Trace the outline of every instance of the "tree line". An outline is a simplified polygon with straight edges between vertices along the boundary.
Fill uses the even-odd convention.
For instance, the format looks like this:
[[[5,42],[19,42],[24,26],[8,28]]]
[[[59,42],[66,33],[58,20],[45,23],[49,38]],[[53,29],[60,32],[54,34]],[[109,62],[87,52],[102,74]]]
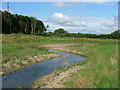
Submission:
[[[0,14],[2,12],[2,33],[5,34],[9,34],[13,33],[17,34],[17,33],[32,34],[41,34],[45,32],[46,31],[46,27],[44,25],[42,21],[38,20],[34,17],[30,17],[16,14],[11,14],[11,13],[7,11],[0,11]]]
[[[62,36],[71,37],[77,37],[90,38],[95,38],[108,39],[119,39],[120,37],[120,30],[117,30],[113,32],[110,34],[89,34],[75,33],[70,33],[65,30],[61,28],[57,29],[53,32],[48,32],[47,35],[50,36],[54,36],[52,35],[56,36],[60,36],[64,37]]]
[[[49,26],[48,24],[47,27],[45,27],[43,22],[41,20],[37,20],[35,17],[31,17],[15,14],[11,14],[11,13],[7,11],[0,11],[0,13],[2,12],[2,33],[5,34],[10,34],[14,33],[16,34],[20,33],[27,34],[38,34],[46,36],[60,36],[64,37],[62,36],[71,37],[77,37],[92,38],[96,38],[111,39],[119,39],[120,35],[120,30],[117,30],[110,34],[98,34],[100,35],[94,34],[90,34],[74,33],[70,33],[67,31],[61,28],[57,29],[53,32],[45,32],[48,30],[46,29],[50,27]]]

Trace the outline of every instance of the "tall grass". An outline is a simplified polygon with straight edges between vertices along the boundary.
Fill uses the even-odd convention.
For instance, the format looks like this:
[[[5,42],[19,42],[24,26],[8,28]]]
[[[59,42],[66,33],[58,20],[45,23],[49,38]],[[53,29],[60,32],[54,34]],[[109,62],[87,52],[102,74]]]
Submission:
[[[89,67],[81,70],[80,70],[75,73],[73,73],[72,78],[69,79],[65,84],[66,87],[69,88],[118,88],[118,49],[117,40],[116,42],[112,41],[102,41],[100,42],[94,42],[95,46],[79,46],[73,47],[75,46],[70,47],[70,49],[75,50],[81,51],[86,53],[88,57],[87,62],[87,63],[83,65],[87,67]]]
[[[40,42],[42,39],[42,37],[38,36],[31,35],[17,34],[9,35],[10,34],[6,35],[3,35],[2,44],[2,49],[3,63],[6,63],[11,60],[19,59],[23,60],[26,59],[27,56],[34,56],[39,55],[46,54],[50,53],[47,49],[38,47],[40,44],[41,46]]]

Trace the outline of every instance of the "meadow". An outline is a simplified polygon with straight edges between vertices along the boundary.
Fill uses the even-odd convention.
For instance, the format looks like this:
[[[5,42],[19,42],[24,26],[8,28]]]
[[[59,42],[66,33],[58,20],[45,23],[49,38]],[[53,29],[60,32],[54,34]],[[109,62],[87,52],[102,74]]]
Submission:
[[[71,50],[76,50],[81,51],[86,53],[88,57],[86,62],[84,63],[84,67],[85,66],[89,67],[78,71],[75,73],[73,73],[72,77],[65,83],[65,87],[68,88],[118,88],[118,47],[117,42],[109,40],[110,41],[106,41],[94,42],[95,46],[79,46],[73,47],[75,46],[70,47]]]
[[[3,67],[3,71],[7,72],[6,73],[11,69],[18,67],[22,67],[25,62],[33,64],[33,60],[35,59],[37,59],[33,57],[41,55],[43,59],[47,59],[43,57],[47,57],[47,55],[51,54],[55,54],[50,52],[49,52],[47,48],[40,47],[43,45],[48,44],[61,44],[66,43],[71,44],[69,43],[76,44],[80,44],[82,45],[68,46],[66,48],[72,51],[84,52],[86,54],[87,58],[87,60],[82,64],[77,64],[82,66],[89,67],[84,69],[79,70],[76,72],[72,73],[72,76],[64,83],[64,87],[67,88],[118,88],[118,40],[114,39],[99,39],[79,38],[66,37],[46,36],[33,35],[15,34],[3,34],[2,37],[2,59],[3,57],[2,64],[4,65]],[[50,58],[54,58],[54,55],[53,57]]]

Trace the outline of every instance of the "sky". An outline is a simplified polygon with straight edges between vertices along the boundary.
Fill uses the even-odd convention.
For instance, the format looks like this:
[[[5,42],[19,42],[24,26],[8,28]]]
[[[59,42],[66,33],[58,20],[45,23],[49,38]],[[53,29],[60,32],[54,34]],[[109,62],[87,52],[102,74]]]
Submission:
[[[35,17],[40,20],[42,20],[46,27],[48,25],[51,27],[47,30],[53,32],[55,29],[62,28],[66,30],[71,33],[83,33],[100,34],[107,34],[112,32],[118,29],[118,3],[116,2],[10,2],[10,12],[14,14],[17,14],[31,16]],[[2,2],[2,10],[6,10],[7,5],[6,2]]]

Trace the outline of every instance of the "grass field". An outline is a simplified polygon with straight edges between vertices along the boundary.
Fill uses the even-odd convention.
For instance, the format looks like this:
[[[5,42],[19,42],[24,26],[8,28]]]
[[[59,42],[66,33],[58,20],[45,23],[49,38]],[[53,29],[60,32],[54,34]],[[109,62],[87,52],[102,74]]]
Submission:
[[[107,41],[94,42],[95,46],[79,46],[73,47],[75,46],[70,47],[71,50],[76,50],[81,51],[86,53],[88,57],[87,61],[84,65],[88,67],[89,68],[86,68],[76,72],[77,73],[73,73],[72,78],[65,83],[65,87],[70,88],[118,88],[118,47],[117,42],[116,42],[109,40],[109,42]]]
[[[61,37],[57,37],[39,36],[33,35],[15,34],[8,35],[3,35],[2,38],[3,39],[2,44],[2,53],[3,61],[2,59],[4,65],[11,65],[6,67],[7,68],[12,68],[17,67],[17,66],[22,64],[22,61],[24,61],[28,60],[28,57],[32,57],[40,55],[47,55],[51,53],[47,51],[49,50],[48,49],[40,47],[41,45],[48,44],[52,44],[67,43],[82,44],[77,46],[70,46],[65,48],[69,48],[71,51],[76,50],[82,52],[84,52],[88,58],[87,58],[86,62],[81,66],[85,66],[89,68],[87,68],[80,70],[75,73],[72,73],[72,75],[69,80],[67,80],[64,84],[65,87],[68,88],[118,88],[118,42],[117,40],[109,39],[97,39],[79,38]],[[12,65],[15,61],[16,65]],[[6,70],[5,67],[3,67],[3,70]],[[83,45],[85,44],[89,44],[87,45]],[[90,44],[94,44],[93,45],[89,45]],[[29,60],[29,62],[33,62],[31,61]]]

